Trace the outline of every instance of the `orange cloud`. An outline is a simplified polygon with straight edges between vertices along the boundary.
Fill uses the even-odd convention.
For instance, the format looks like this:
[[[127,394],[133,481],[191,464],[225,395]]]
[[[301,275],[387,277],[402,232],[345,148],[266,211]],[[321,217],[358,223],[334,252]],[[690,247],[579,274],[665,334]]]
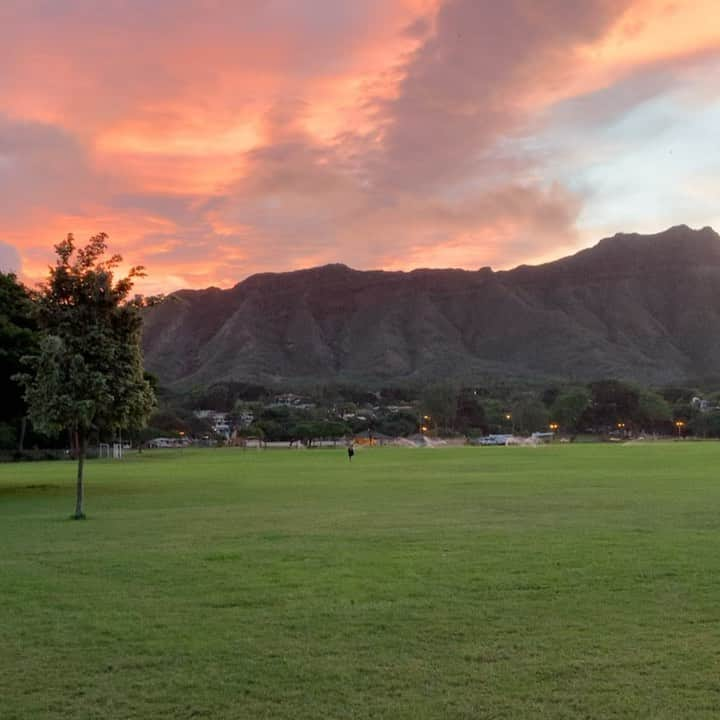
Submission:
[[[130,262],[148,264],[151,275],[144,286],[155,290],[207,284],[228,285],[251,273],[339,260],[361,267],[411,268],[415,265],[507,266],[570,251],[581,239],[576,222],[588,198],[556,176],[563,157],[543,157],[542,136],[559,103],[638,83],[642,93],[619,92],[620,100],[599,99],[608,118],[671,86],[678,71],[695,72],[695,59],[720,53],[720,31],[714,1],[624,0],[482,3],[472,0],[387,0],[215,3],[192,0],[110,3],[46,1],[42,15],[34,3],[6,0],[0,14],[0,245],[20,254],[26,278],[42,276],[54,243],[71,230],[81,239],[102,230]],[[579,144],[561,149],[577,163],[591,164],[595,146]],[[705,103],[716,77],[710,74],[697,102]],[[576,137],[582,137],[582,122],[575,118]]]

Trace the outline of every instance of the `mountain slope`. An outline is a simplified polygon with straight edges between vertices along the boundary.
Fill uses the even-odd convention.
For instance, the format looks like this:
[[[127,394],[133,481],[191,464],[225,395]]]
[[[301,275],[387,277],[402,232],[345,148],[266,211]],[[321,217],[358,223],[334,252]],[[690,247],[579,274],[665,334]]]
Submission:
[[[255,275],[227,290],[180,291],[147,313],[144,338],[146,366],[168,384],[195,385],[230,379],[297,384],[314,381],[396,382],[456,377],[466,380],[490,374],[509,376],[548,376],[587,379],[612,376],[660,383],[720,374],[720,238],[711,228],[695,231],[681,225],[656,235],[617,235],[571,257],[536,267],[522,266],[510,271],[418,270],[410,272],[356,271],[339,264],[288,273]]]

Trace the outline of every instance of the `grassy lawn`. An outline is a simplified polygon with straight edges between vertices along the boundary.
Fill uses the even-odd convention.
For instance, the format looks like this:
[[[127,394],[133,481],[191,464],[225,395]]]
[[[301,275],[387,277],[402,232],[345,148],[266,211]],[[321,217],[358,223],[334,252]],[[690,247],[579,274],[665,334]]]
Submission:
[[[4,720],[119,718],[393,718],[718,718],[720,712],[720,444],[710,442],[623,446],[587,445],[538,448],[386,449],[360,450],[350,465],[343,450],[290,451],[195,450],[150,452],[121,461],[91,461],[87,468],[87,522],[72,522],[74,465],[65,462],[0,465],[0,717]]]

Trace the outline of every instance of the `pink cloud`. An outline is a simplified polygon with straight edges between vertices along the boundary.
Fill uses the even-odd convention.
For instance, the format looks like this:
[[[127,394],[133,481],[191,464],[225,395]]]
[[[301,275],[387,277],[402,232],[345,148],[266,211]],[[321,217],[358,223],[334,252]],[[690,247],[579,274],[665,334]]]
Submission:
[[[608,118],[669,87],[674,72],[699,53],[712,54],[720,45],[720,33],[704,27],[702,7],[667,6],[664,0],[552,0],[539,4],[533,0],[379,0],[296,2],[181,0],[177,2],[50,0],[35,3],[7,0],[0,9],[0,214],[5,240],[19,249],[28,278],[42,273],[53,243],[70,230],[82,237],[104,229],[129,260],[150,265],[149,289],[205,284],[231,284],[249,273],[333,261],[368,267],[509,265],[568,251],[579,241],[575,223],[586,199],[562,184],[532,140],[549,123],[569,124],[581,135],[583,106],[593,113],[598,102]],[[661,63],[667,72],[647,72]],[[676,27],[677,46],[668,44]]]

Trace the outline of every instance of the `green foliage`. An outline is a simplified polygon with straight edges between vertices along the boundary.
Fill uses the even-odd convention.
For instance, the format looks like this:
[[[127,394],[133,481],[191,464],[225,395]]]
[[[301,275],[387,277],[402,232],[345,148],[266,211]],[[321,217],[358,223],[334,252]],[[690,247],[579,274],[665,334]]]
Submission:
[[[17,446],[17,435],[15,426],[13,424],[5,422],[0,422],[0,450],[6,450],[15,449]]]
[[[192,412],[181,408],[174,408],[166,407],[157,410],[151,414],[148,420],[148,426],[154,430],[153,438],[159,435],[173,437],[179,437],[181,433],[190,436],[213,435],[212,425],[205,419],[196,417]]]
[[[487,431],[491,433],[510,432],[513,426],[512,421],[512,414],[503,401],[490,397],[482,400],[483,411],[486,419]],[[509,419],[507,415],[511,416]]]
[[[641,390],[639,394],[638,413],[636,420],[641,427],[648,430],[658,429],[669,424],[672,420],[672,409],[667,401],[658,393],[648,390]]]
[[[54,247],[59,258],[36,298],[40,325],[43,332],[38,355],[28,358],[34,372],[22,376],[31,419],[36,428],[50,432],[70,428],[86,436],[92,428],[128,428],[146,419],[154,404],[153,388],[144,376],[140,344],[142,324],[139,299],[128,299],[135,277],[143,275],[141,266],[132,268],[127,277],[114,281],[114,270],[122,259],[116,255],[103,262],[107,236],[100,234],[91,238],[86,248],[76,250],[72,235]]]
[[[565,389],[556,394],[551,411],[551,420],[559,425],[561,431],[575,434],[579,431],[581,420],[590,405],[592,398],[591,392],[585,387],[579,386]]]
[[[698,409],[694,407],[689,402],[679,401],[672,406],[672,416],[674,420],[681,420],[685,422],[691,422],[699,413]]]
[[[617,380],[604,380],[589,384],[592,395],[592,404],[586,416],[588,424],[598,430],[604,429],[608,430],[616,427],[618,423],[628,424],[639,416],[639,406],[640,402],[639,391],[636,387]]]
[[[265,438],[265,433],[262,427],[256,423],[252,423],[249,427],[240,429],[238,432],[238,436],[243,437],[257,437],[263,439]]]
[[[441,430],[453,428],[457,411],[458,388],[454,383],[447,382],[428,385],[422,392],[420,396],[420,403],[421,415],[430,417],[430,427]]]
[[[322,420],[317,425],[317,429],[318,433],[315,437],[330,439],[334,439],[343,437],[348,434],[349,429],[347,423],[337,420]]]
[[[187,409],[210,409],[220,412],[232,412],[238,402],[255,402],[266,400],[272,393],[271,389],[259,384],[239,381],[224,381],[215,383],[205,388],[197,388],[190,392],[183,395]]]
[[[387,404],[398,404],[412,402],[417,398],[420,392],[417,388],[409,386],[385,386],[379,391],[380,399]],[[366,397],[364,401],[373,400]]]
[[[393,437],[406,437],[418,431],[418,419],[415,414],[404,411],[399,411],[382,415],[373,423],[372,428],[376,432]]]
[[[284,406],[269,406],[264,408],[258,415],[254,424],[261,431],[264,438],[269,441],[289,441],[295,439],[295,428],[298,423],[303,421],[312,419],[312,416],[306,412]]]
[[[328,439],[342,437],[350,432],[348,425],[344,422],[326,417],[321,411],[291,407],[284,406],[269,406],[259,410],[256,421],[252,424],[253,434],[260,434],[266,441],[301,441],[309,445],[316,439]]]
[[[91,362],[87,361],[81,352],[73,352],[63,338],[55,335],[47,335],[40,341],[39,356],[27,358],[34,371],[32,375],[21,376],[26,384],[25,397],[28,403],[30,416],[35,427],[44,432],[57,432],[68,427],[82,431],[87,435],[91,428],[100,408],[110,405],[114,400],[109,388],[106,368],[99,369]]]
[[[289,426],[272,419],[260,419],[253,424],[253,435],[258,435],[269,441],[288,441],[295,438],[290,433]]]
[[[347,434],[348,428],[345,423],[325,420],[308,420],[298,422],[292,426],[289,432],[290,439],[295,440],[299,440],[309,446],[317,439],[335,439],[340,438]]]
[[[13,378],[23,370],[22,357],[33,354],[37,349],[39,338],[32,300],[29,293],[13,274],[0,273],[0,399],[0,421],[15,422],[27,412],[21,385]]]
[[[555,405],[556,401],[559,396],[563,391],[560,387],[554,385],[544,389],[540,397],[541,400],[546,407],[550,409]]]
[[[660,393],[667,402],[671,405],[675,405],[679,403],[689,404],[693,396],[698,395],[698,390],[695,388],[675,386],[668,386],[661,389]]]
[[[350,434],[360,434],[366,432],[374,427],[376,424],[365,418],[356,417],[354,418],[350,418],[345,421],[349,429]]]
[[[104,260],[107,236],[102,233],[93,237],[84,248],[76,249],[72,234],[56,246],[57,262],[50,270],[48,280],[35,295],[39,324],[42,332],[38,353],[26,359],[31,370],[19,376],[24,388],[30,418],[37,429],[48,433],[70,428],[78,437],[78,499],[75,517],[82,517],[82,484],[83,464],[88,435],[93,429],[104,430],[125,429],[142,425],[154,405],[154,393],[144,374],[141,351],[142,299],[129,297],[135,278],[143,275],[142,267],[133,267],[127,276],[115,281],[114,272],[122,258],[116,255]]]
[[[712,411],[710,412],[697,414],[690,422],[687,429],[694,435],[702,437],[720,437],[720,411]]]
[[[257,417],[262,412],[263,404],[258,401],[249,401],[241,399],[237,399],[234,404],[232,411],[233,415],[239,415],[243,413],[250,413]]]
[[[529,434],[533,432],[548,431],[549,414],[547,409],[543,402],[533,397],[524,397],[515,401],[512,405],[511,410],[513,427],[522,433]]]
[[[487,423],[484,409],[475,392],[469,389],[463,389],[457,398],[456,413],[454,424],[456,430],[464,434],[481,434],[487,427]]]

